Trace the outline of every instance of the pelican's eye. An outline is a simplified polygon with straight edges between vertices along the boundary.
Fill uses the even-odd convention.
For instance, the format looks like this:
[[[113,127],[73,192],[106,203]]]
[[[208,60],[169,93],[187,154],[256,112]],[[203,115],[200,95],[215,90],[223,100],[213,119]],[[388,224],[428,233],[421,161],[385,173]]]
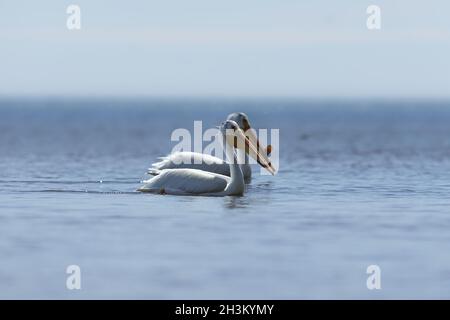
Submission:
[[[228,128],[231,129],[235,130],[235,126],[236,127],[234,124],[230,123],[228,123]]]

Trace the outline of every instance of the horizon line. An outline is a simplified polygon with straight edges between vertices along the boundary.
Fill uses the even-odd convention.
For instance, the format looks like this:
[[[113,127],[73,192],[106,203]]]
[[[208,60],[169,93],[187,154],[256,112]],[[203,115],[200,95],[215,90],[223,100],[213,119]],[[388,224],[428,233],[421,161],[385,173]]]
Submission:
[[[111,94],[0,94],[0,100],[14,99],[15,100],[28,100],[32,99],[47,100],[65,100],[69,99],[82,100],[92,99],[93,100],[109,100],[113,99],[124,100],[207,100],[215,99],[226,100],[261,100],[265,99],[270,100],[310,100],[323,101],[334,100],[347,101],[351,100],[356,101],[378,101],[382,100],[405,101],[443,101],[450,102],[450,96],[400,96],[386,95],[360,96],[328,95],[320,96],[312,95],[308,96],[304,95],[221,95],[198,95],[194,94],[190,95],[154,95],[138,94],[134,95],[122,94],[117,95]]]

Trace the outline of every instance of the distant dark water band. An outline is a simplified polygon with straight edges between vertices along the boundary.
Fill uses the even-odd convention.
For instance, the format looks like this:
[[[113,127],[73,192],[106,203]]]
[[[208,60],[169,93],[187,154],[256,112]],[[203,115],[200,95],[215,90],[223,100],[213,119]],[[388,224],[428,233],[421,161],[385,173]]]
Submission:
[[[102,194],[107,195],[128,194],[136,194],[142,195],[142,193],[137,191],[131,191],[127,192],[121,191],[104,191],[84,190],[70,190],[50,189],[44,189],[40,190],[28,190],[20,191],[20,193],[68,193],[89,194]]]
[[[141,194],[135,190],[141,182],[141,179],[136,179],[104,180],[84,180],[80,181],[66,180],[44,180],[0,180],[0,192],[3,193],[17,192],[22,193],[68,193],[91,194]],[[57,186],[66,185],[107,185],[115,184],[126,185],[133,185],[133,188],[125,188],[133,190],[133,191],[115,191],[116,188],[107,188],[111,190],[104,191],[96,190],[90,190],[85,188],[79,189],[68,189],[52,188],[51,185],[59,185]],[[33,191],[19,186],[24,184],[33,186]]]
[[[140,179],[132,179],[134,180],[128,179],[130,180],[82,180],[78,181],[68,180],[0,180],[0,184],[7,184],[5,183],[11,184],[19,183],[35,184],[39,183],[62,184],[138,184],[142,182],[142,180]]]

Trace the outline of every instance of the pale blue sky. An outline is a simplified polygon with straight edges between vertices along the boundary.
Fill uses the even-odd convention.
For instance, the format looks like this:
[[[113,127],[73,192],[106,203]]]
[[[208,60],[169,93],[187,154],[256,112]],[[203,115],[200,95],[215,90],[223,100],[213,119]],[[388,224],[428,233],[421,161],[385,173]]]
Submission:
[[[317,97],[425,97],[450,98],[450,2],[446,0],[372,0],[309,1],[293,0],[132,0],[128,1],[98,0],[42,0],[38,1],[0,0],[0,95],[65,95],[186,96],[262,96]],[[366,7],[371,4],[378,4],[382,10],[382,30],[369,32],[366,27]],[[81,31],[67,31],[66,26],[66,7],[70,4],[77,4],[81,7],[82,27]]]

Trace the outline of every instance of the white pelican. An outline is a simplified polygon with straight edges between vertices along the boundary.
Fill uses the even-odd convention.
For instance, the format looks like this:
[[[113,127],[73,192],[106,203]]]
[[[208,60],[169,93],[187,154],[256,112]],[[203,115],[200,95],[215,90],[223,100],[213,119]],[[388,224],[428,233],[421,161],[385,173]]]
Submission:
[[[237,123],[231,120],[227,120],[220,126],[220,132],[224,140],[223,144],[226,152],[230,173],[230,177],[216,173],[209,172],[196,169],[179,168],[177,169],[164,169],[156,176],[144,182],[144,185],[137,191],[164,194],[191,195],[216,196],[242,195],[244,191],[244,177],[240,165],[238,164],[234,150],[235,146],[235,137],[238,141],[238,145],[244,146],[244,149],[249,151],[250,155],[259,158],[259,163],[267,169],[270,173],[274,174],[275,170],[270,164],[266,162],[265,158],[261,157],[256,147],[239,127]]]
[[[160,161],[152,164],[152,167],[148,169],[148,174],[157,175],[164,169],[169,169],[184,168],[197,169],[220,174],[230,176],[230,167],[225,161],[217,157],[211,155],[194,152],[175,152],[165,157],[160,157]],[[248,130],[251,129],[250,123],[246,114],[241,112],[236,112],[228,115],[227,120],[235,121],[238,125],[255,144],[258,149],[260,148],[260,144],[253,130]],[[241,166],[245,181],[251,178],[251,167],[248,162],[247,154],[245,152],[245,162]],[[272,148],[270,144],[267,148],[262,150],[262,155],[261,156],[265,158],[266,162],[270,163],[267,157],[271,152]]]

